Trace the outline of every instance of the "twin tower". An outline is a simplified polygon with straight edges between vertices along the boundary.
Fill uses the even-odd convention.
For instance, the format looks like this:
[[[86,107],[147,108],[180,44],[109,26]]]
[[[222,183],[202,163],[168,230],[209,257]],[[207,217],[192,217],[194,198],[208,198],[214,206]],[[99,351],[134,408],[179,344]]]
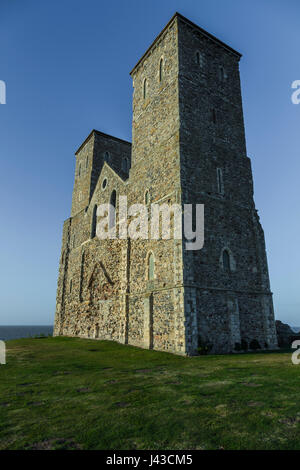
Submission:
[[[127,344],[187,355],[197,354],[199,347],[214,353],[225,353],[253,347],[272,348],[277,346],[272,297],[270,290],[264,235],[253,199],[253,184],[250,160],[246,153],[239,70],[240,54],[181,15],[176,13],[131,71],[134,91],[133,98],[132,144],[98,131],[93,130],[76,153],[76,165],[71,217],[64,222],[54,334],[112,340]],[[118,210],[119,196],[127,196],[128,204],[204,204],[204,247],[200,250],[186,251],[184,239],[113,239],[101,240],[96,236],[97,206],[110,202]]]

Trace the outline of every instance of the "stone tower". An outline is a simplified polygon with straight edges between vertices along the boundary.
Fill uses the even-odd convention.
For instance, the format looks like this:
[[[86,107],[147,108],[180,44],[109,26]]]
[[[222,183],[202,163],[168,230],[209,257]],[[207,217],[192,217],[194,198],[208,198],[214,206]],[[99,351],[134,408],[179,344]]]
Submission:
[[[132,144],[96,131],[92,132],[76,153],[76,165],[71,217],[64,224],[62,252],[58,283],[55,334],[73,335],[114,340],[139,346],[190,355],[197,353],[198,344],[208,346],[212,352],[223,353],[239,349],[241,344],[259,344],[261,348],[277,347],[277,343],[263,231],[254,205],[251,164],[246,152],[239,71],[240,54],[187,19],[176,13],[131,72],[134,87],[133,104]],[[126,239],[100,240],[95,236],[96,210],[99,204],[115,201],[122,195],[127,197],[129,205],[137,203],[149,204],[205,204],[205,241],[202,250],[186,251],[184,240],[144,239]],[[118,202],[114,202],[116,209],[116,224],[118,229]]]

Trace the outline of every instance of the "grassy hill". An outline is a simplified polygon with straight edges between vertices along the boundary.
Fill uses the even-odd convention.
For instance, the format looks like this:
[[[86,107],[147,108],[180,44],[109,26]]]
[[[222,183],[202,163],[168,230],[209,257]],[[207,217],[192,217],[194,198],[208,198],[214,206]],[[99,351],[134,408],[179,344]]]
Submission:
[[[154,351],[149,351],[105,341],[85,340],[74,338],[47,338],[43,339],[24,339],[7,342],[8,354],[6,365],[0,365],[0,449],[220,449],[300,449],[300,406],[299,383],[300,366],[292,365],[290,352],[262,353],[187,358]]]

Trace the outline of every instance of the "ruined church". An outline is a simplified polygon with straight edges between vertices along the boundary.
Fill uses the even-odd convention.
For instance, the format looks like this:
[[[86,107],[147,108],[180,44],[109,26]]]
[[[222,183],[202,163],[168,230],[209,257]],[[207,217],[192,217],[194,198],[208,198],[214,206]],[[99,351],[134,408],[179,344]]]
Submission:
[[[251,163],[246,151],[239,69],[241,54],[177,12],[132,69],[133,97],[132,143],[96,130],[92,131],[76,152],[75,178],[70,217],[64,222],[58,282],[54,334],[106,340],[184,355],[194,355],[203,347],[213,353],[228,353],[256,345],[263,349],[277,347],[272,296],[270,287],[264,235],[254,201]],[[116,210],[116,226],[118,222],[118,196],[127,196],[128,204],[199,204],[204,204],[204,247],[200,250],[186,250],[184,239],[99,239],[96,234],[98,205],[110,202]]]

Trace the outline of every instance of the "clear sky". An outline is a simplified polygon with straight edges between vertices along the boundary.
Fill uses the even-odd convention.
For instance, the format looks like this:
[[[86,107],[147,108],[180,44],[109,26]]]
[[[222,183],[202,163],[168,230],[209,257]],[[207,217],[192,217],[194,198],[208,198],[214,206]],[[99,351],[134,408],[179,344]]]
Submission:
[[[0,181],[1,203],[0,324],[51,324],[54,318],[57,274],[63,221],[69,216],[74,175],[75,151],[93,128],[131,141],[131,108],[132,86],[129,72],[174,13],[178,11],[243,54],[240,63],[248,155],[252,158],[255,187],[255,199],[265,232],[276,318],[294,325],[300,325],[299,187],[300,181],[299,139],[300,105],[293,105],[291,99],[291,83],[300,79],[299,35],[300,0],[93,0],[0,0],[0,33],[1,55],[0,77],[7,85],[7,104],[0,106],[0,148],[1,164]]]

